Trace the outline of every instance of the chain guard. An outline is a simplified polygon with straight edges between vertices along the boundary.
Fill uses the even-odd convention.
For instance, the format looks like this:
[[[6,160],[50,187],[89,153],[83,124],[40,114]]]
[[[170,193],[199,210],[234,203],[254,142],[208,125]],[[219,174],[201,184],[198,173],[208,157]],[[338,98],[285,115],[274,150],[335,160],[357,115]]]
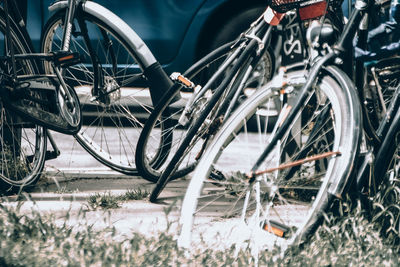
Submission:
[[[82,116],[78,97],[73,89],[69,87],[67,89],[73,99],[74,107],[77,111],[75,115],[76,125],[71,125],[65,117],[64,118],[66,112],[61,110],[61,108],[69,108],[65,105],[61,106],[58,91],[59,93],[59,84],[55,77],[51,76],[31,76],[18,79],[18,81],[11,85],[4,82],[0,85],[1,96],[1,100],[6,108],[14,112],[20,116],[39,125],[58,132],[71,135],[78,133],[81,127]]]

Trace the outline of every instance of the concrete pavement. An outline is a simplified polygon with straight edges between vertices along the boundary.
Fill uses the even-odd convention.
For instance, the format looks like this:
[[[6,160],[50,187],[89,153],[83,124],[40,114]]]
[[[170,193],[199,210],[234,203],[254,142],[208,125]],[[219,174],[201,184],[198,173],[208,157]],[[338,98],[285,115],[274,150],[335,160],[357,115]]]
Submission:
[[[122,195],[128,190],[133,190],[137,189],[151,191],[154,185],[138,176],[130,176],[118,173],[104,166],[92,157],[70,136],[55,134],[55,138],[62,154],[56,159],[47,161],[44,174],[33,189],[29,193],[29,200],[22,205],[22,211],[29,213],[31,209],[39,210],[42,214],[53,214],[61,225],[68,217],[68,224],[75,225],[83,223],[93,224],[95,228],[100,229],[106,227],[114,226],[121,235],[127,235],[137,232],[147,235],[165,231],[168,222],[176,222],[179,217],[179,206],[184,194],[188,181],[184,179],[169,183],[162,194],[158,204],[150,203],[148,199],[120,202],[120,208],[106,210],[98,209],[94,211],[88,208],[88,198],[97,193],[103,194]],[[17,197],[12,195],[9,199],[10,205],[17,205]],[[171,209],[167,219],[165,210]]]

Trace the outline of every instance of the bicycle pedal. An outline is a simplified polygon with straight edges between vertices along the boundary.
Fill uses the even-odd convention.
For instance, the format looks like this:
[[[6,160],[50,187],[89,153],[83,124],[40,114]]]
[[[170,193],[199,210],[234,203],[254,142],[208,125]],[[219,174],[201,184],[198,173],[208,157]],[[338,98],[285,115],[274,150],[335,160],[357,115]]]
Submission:
[[[287,238],[290,232],[290,228],[287,226],[272,220],[268,221],[265,221],[262,226],[262,229],[277,236]]]
[[[55,51],[57,52],[53,52],[53,58],[55,66],[63,67],[67,67],[80,63],[82,60],[80,55],[78,52],[60,51]]]
[[[45,156],[45,160],[48,160],[55,159],[60,155],[59,151],[55,152],[57,151],[46,151]],[[26,157],[26,160],[30,163],[32,163],[35,157],[35,155],[30,155]]]
[[[178,72],[175,72],[171,74],[170,77],[173,81],[177,82],[188,88],[192,88],[191,89],[195,88],[195,84],[191,81],[182,75]]]
[[[45,156],[45,160],[49,160],[57,158],[60,154],[58,150],[57,152],[55,151],[46,151]]]
[[[58,154],[56,151],[46,151],[45,156],[45,160],[49,160],[57,158],[59,155],[60,154],[58,150]],[[35,155],[30,155],[26,157],[27,162],[29,163],[33,163],[34,159],[35,159]]]

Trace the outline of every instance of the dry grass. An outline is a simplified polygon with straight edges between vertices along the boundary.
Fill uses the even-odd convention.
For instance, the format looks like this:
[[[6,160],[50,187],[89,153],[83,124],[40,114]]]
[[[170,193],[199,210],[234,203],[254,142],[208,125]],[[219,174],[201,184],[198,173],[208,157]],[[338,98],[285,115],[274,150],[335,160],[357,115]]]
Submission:
[[[8,205],[0,204],[0,266],[7,266],[253,266],[255,261],[249,250],[243,250],[235,257],[234,248],[223,251],[208,250],[201,253],[195,253],[189,258],[185,257],[185,253],[177,246],[172,233],[164,232],[155,237],[147,238],[139,234],[134,234],[127,239],[116,238],[116,228],[109,228],[95,231],[91,225],[76,225],[72,227],[66,223],[62,225],[56,224],[53,216],[40,214],[34,211],[29,214],[20,212],[19,206],[13,208]],[[346,202],[341,205],[339,211],[339,216],[325,215],[325,221],[310,241],[301,248],[294,248],[286,253],[285,257],[276,259],[274,252],[261,252],[257,260],[260,266],[372,266],[378,264],[384,266],[398,266],[399,240],[399,214],[400,208],[399,187],[391,185],[382,190],[380,195],[376,196],[371,213],[367,214],[357,204],[353,209]],[[90,201],[95,208],[116,208],[121,201],[143,197],[147,197],[146,192],[132,191],[121,196],[112,196],[108,194],[95,194]]]

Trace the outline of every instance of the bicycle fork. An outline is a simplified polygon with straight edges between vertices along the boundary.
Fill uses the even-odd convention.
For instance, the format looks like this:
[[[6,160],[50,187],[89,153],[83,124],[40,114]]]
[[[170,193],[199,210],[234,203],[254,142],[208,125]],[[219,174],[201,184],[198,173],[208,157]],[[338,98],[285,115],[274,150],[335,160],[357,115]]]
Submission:
[[[254,165],[251,170],[249,177],[255,176],[257,171],[267,156],[272,152],[279,140],[283,137],[285,133],[289,128],[292,123],[295,119],[303,105],[309,97],[312,92],[313,88],[312,87],[315,82],[318,75],[320,71],[326,63],[336,56],[335,53],[331,53],[326,56],[317,62],[315,66],[311,70],[308,76],[308,79],[304,86],[299,90],[299,96],[297,101],[289,111],[286,117],[282,121],[279,128],[278,128],[263,152],[259,157]]]

